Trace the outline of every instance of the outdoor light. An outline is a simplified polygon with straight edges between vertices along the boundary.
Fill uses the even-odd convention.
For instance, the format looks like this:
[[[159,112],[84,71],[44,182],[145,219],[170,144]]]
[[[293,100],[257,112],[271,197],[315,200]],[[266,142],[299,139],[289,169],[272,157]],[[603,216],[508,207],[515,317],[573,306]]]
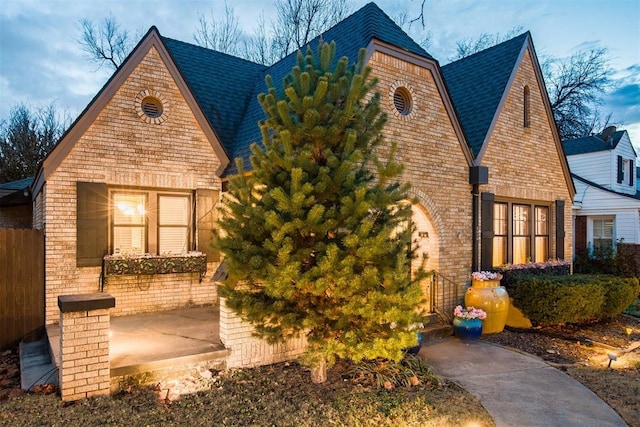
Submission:
[[[617,359],[617,358],[616,354],[609,352],[607,354],[609,359],[608,368],[611,368],[611,365],[612,361],[616,361]]]

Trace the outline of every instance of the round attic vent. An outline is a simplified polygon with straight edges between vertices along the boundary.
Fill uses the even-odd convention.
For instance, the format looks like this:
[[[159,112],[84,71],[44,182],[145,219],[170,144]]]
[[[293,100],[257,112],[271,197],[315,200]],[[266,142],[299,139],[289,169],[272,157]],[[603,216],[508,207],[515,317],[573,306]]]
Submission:
[[[141,108],[145,115],[150,118],[157,118],[161,116],[163,112],[163,107],[162,103],[159,99],[152,96],[146,96],[141,102]]]
[[[411,94],[407,88],[403,87],[397,87],[394,93],[393,98],[394,105],[396,109],[401,115],[406,116],[410,114],[412,110],[412,99]]]
[[[139,118],[144,121],[151,124],[162,124],[167,118],[169,103],[158,91],[144,90],[137,94],[134,103],[134,107]]]

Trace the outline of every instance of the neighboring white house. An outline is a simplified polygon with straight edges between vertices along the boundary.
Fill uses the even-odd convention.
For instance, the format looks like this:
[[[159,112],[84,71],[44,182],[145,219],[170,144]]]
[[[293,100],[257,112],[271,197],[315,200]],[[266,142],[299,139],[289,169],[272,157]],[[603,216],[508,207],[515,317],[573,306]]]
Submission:
[[[636,187],[636,167],[637,155],[626,130],[618,130],[614,127],[608,127],[599,134],[586,137],[569,140],[563,142],[576,190],[573,208],[574,232],[574,247],[576,256],[583,254],[596,252],[612,248],[616,241],[635,244],[640,244],[640,193]]]

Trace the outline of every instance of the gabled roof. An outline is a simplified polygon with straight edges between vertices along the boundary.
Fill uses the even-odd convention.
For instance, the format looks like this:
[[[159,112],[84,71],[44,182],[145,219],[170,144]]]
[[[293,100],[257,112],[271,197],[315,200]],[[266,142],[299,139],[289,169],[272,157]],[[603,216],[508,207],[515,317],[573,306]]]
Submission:
[[[33,183],[34,179],[33,177],[30,177],[18,180],[0,184],[0,189],[5,190],[22,190],[28,187]]]
[[[230,160],[227,153],[217,132],[212,126],[195,97],[192,87],[187,83],[168,50],[157,28],[153,25],[124,61],[61,137],[54,148],[50,151],[40,165],[33,184],[33,194],[39,193],[48,177],[60,164],[84,132],[94,121],[102,109],[118,90],[152,48],[155,48],[181,92],[217,156],[220,160],[222,170],[226,167]]]
[[[313,49],[317,49],[320,41],[336,41],[336,60],[344,56],[348,57],[351,62],[357,60],[359,49],[368,47],[373,38],[396,46],[406,51],[429,59],[433,59],[425,50],[410,37],[387,15],[374,3],[369,3],[307,44]],[[295,64],[297,53],[294,52],[263,71],[261,78],[257,81],[253,88],[253,93],[234,141],[228,152],[232,159],[240,157],[244,160],[245,168],[249,169],[250,145],[254,142],[261,143],[261,134],[257,122],[265,117],[257,99],[258,95],[266,91],[265,77],[270,74],[277,89],[281,87],[283,78],[289,73]],[[234,160],[225,171],[225,175],[237,172]]]
[[[528,31],[514,38],[482,51],[446,65],[442,67],[442,73],[469,145],[473,153],[477,157],[487,137],[509,82],[526,43],[530,36]]]
[[[640,191],[638,191],[634,194],[628,194],[615,191],[598,184],[572,173],[571,176],[575,179],[584,183],[585,184],[595,188],[597,188],[603,191],[617,195],[621,197],[629,198],[633,199],[640,200]]]
[[[566,155],[573,155],[591,153],[615,149],[618,143],[626,131],[624,130],[614,132],[605,142],[600,135],[593,135],[580,138],[571,139],[562,141],[565,151]]]

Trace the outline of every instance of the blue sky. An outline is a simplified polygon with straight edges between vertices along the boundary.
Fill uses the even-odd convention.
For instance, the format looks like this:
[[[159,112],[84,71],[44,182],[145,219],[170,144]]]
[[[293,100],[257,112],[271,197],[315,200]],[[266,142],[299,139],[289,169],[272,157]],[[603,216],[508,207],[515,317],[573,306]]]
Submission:
[[[45,106],[54,101],[58,111],[65,111],[74,119],[107,80],[112,71],[107,68],[100,70],[86,59],[77,41],[80,36],[79,22],[83,17],[98,22],[111,15],[133,35],[139,37],[154,24],[163,35],[192,43],[199,14],[223,16],[225,0],[4,0],[0,9],[0,120],[8,118],[11,107],[21,102],[32,108]],[[640,147],[640,0],[426,0],[425,24],[432,37],[428,51],[444,65],[455,52],[456,41],[486,33],[506,33],[516,26],[531,31],[538,56],[566,57],[578,51],[597,46],[609,48],[616,85],[606,97],[605,113],[612,112],[612,122],[622,122],[635,146]],[[252,34],[261,13],[268,19],[276,13],[272,2],[267,0],[228,0],[239,20],[240,27]],[[423,0],[376,0],[377,4],[393,18],[404,10],[415,16]],[[355,10],[369,1],[351,0]]]

